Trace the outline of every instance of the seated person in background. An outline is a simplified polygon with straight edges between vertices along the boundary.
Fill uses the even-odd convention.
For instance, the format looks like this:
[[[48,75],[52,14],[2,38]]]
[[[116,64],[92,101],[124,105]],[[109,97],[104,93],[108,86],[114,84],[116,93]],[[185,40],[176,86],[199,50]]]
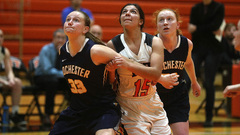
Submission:
[[[86,13],[89,17],[91,20],[91,24],[95,23],[94,22],[94,19],[92,13],[89,9],[83,8],[81,6],[82,0],[70,0],[71,4],[70,2],[71,5],[70,6],[63,9],[62,12],[62,23],[63,25],[66,19],[67,15],[73,11],[77,10],[78,11],[82,11]]]
[[[50,115],[53,114],[54,104],[54,99],[56,92],[58,88],[68,88],[67,83],[62,83],[65,81],[63,77],[62,69],[60,67],[60,61],[58,61],[58,51],[61,46],[66,42],[66,36],[63,30],[64,29],[57,29],[53,34],[53,41],[42,48],[39,54],[39,64],[35,71],[35,79],[36,85],[40,86],[40,88],[42,88],[46,91],[45,106],[45,117],[43,120],[43,124],[46,126],[51,126],[51,124]]]
[[[11,57],[11,55],[8,49],[4,47],[3,46],[4,38],[4,34],[2,30],[0,28],[0,62],[4,62],[5,68],[6,76],[0,76],[0,86],[5,87],[11,90],[12,102],[12,113],[10,117],[10,121],[11,120],[17,125],[25,125],[28,123],[20,116],[19,115],[19,105],[22,93],[22,83],[20,79],[16,77],[15,76],[12,69],[10,57]]]
[[[233,43],[236,50],[240,51],[240,19],[238,22],[237,28],[238,26],[238,30],[234,32],[234,36]]]
[[[233,97],[237,95],[240,95],[240,84],[237,84],[233,85],[229,85],[225,88],[223,92],[225,98],[226,97]],[[238,26],[238,30],[234,32],[234,36],[233,43],[236,50],[240,51],[240,21],[239,19]]]
[[[102,35],[103,35],[101,26],[96,24],[95,24],[91,26],[90,31],[93,35],[102,40]]]
[[[223,50],[221,62],[221,65],[231,65],[233,64],[233,60],[239,58],[240,58],[239,52],[234,49],[233,40],[234,37],[233,34],[236,30],[236,25],[232,23],[227,23],[229,24],[226,24],[224,31],[224,35],[222,39]]]

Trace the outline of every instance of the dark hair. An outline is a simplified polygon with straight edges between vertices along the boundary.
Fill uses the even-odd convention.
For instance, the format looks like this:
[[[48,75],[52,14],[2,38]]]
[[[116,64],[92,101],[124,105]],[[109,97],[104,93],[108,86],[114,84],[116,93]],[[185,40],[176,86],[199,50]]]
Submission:
[[[64,33],[64,30],[62,28],[58,28],[60,29],[55,30],[53,34],[53,37],[55,37],[58,32],[63,33]]]
[[[168,10],[173,12],[174,13],[178,23],[179,21],[181,23],[182,22],[180,18],[180,14],[178,10],[177,9],[175,10],[168,8],[163,8],[163,9],[155,11],[153,14],[155,24],[157,24],[157,21],[158,15],[161,11]],[[182,35],[182,31],[179,29],[177,29],[177,35]]]
[[[88,31],[85,35],[86,37],[94,41],[95,43],[105,45],[105,43],[101,40],[93,35],[92,33]],[[90,31],[91,21],[89,17],[85,12],[79,11],[77,12],[81,12],[84,16],[85,27],[86,26],[90,27],[89,28]]]
[[[120,25],[121,23],[121,18],[120,20],[122,12],[125,7],[131,5],[135,6],[138,10],[140,15],[140,19],[144,20],[143,21],[143,24],[141,26],[141,31],[143,29],[145,22],[145,18],[144,13],[142,9],[138,4],[134,3],[129,3],[127,4],[122,8],[120,14],[119,19]]]

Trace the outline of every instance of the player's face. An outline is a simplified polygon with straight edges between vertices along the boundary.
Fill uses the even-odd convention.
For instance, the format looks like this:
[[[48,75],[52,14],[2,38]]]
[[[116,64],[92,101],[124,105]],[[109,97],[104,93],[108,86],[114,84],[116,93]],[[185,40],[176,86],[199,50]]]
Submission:
[[[122,11],[121,16],[121,25],[124,27],[132,26],[136,26],[140,27],[143,23],[143,21],[144,20],[140,19],[140,15],[138,9],[133,5],[128,5],[130,6],[126,6]]]
[[[178,23],[175,15],[174,12],[173,12],[169,10],[165,10],[161,11],[158,15],[157,20],[157,28],[158,32],[162,35],[162,34],[166,34],[175,33],[175,36],[178,28],[179,28],[179,23]]]
[[[68,15],[64,24],[64,33],[65,31],[66,35],[71,36],[76,35],[74,36],[83,35],[88,32],[89,28],[90,27],[85,26],[85,18],[84,14],[81,14],[83,13],[76,11],[71,12],[69,15]]]

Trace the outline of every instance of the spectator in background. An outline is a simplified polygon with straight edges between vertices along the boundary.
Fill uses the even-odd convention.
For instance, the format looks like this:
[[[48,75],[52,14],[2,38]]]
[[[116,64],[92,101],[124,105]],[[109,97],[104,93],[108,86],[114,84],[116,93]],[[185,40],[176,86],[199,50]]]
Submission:
[[[237,95],[240,95],[240,84],[236,84],[234,85],[230,85],[225,88],[223,92],[225,98],[226,97],[233,97]],[[236,50],[240,51],[240,21],[239,19],[238,26],[238,30],[234,32],[234,36],[233,43]]]
[[[62,71],[60,65],[60,61],[58,61],[58,51],[61,46],[66,42],[66,36],[63,30],[64,29],[57,29],[53,34],[53,38],[52,42],[44,46],[41,50],[39,54],[39,65],[36,69],[35,74],[35,79],[36,85],[40,86],[42,88],[46,91],[45,106],[45,117],[43,120],[44,125],[47,126],[51,126],[51,124],[50,115],[53,114],[54,103],[54,99],[56,92],[58,88],[68,88],[67,83],[62,83],[66,80],[64,80]],[[63,79],[63,81],[60,80]]]
[[[233,60],[239,58],[239,52],[234,49],[233,40],[234,36],[233,34],[236,30],[236,25],[232,23],[227,23],[229,24],[226,24],[224,31],[224,35],[222,39],[223,50],[224,50],[222,54],[221,63],[221,65],[225,66],[229,66],[233,64]]]
[[[82,11],[86,13],[89,17],[91,20],[91,24],[95,23],[94,22],[94,19],[92,13],[89,9],[83,8],[81,6],[82,0],[70,0],[71,4],[70,6],[63,9],[62,12],[62,24],[64,24],[67,16],[68,14],[75,10]]]
[[[240,51],[240,19],[238,22],[237,28],[238,26],[238,30],[234,32],[234,37],[236,38],[233,39],[233,43],[236,50]]]
[[[222,37],[222,41],[223,51],[221,55],[221,61],[218,72],[221,74],[225,71],[227,71],[231,70],[232,66],[239,57],[239,53],[238,51],[234,49],[233,40],[234,36],[233,34],[236,30],[237,29],[235,24],[231,23],[227,23],[224,29],[224,36]],[[231,99],[229,98],[227,98],[225,103],[226,103],[225,109],[228,117],[231,117]],[[231,84],[231,81],[223,80],[222,86],[223,84],[224,88],[225,86]]]
[[[224,5],[213,0],[204,0],[200,3],[199,3],[192,7],[190,17],[190,22],[188,28],[189,31],[192,35],[192,39],[194,47],[193,46],[193,51],[192,55],[195,67],[197,77],[200,77],[200,69],[203,62],[204,62],[204,81],[203,85],[206,90],[206,104],[205,111],[206,119],[204,125],[206,127],[213,127],[212,117],[213,119],[213,112],[215,97],[215,89],[214,84],[215,76],[217,72],[220,62],[221,58],[220,56],[222,52],[221,42],[215,37],[221,33],[220,28],[224,21],[224,17],[225,13]]]
[[[4,47],[3,46],[4,38],[4,34],[2,30],[0,28],[0,62],[4,62],[6,76],[0,76],[0,85],[7,88],[11,90],[12,102],[12,113],[10,119],[11,120],[13,121],[15,125],[26,125],[27,123],[19,114],[19,105],[22,93],[22,83],[20,79],[16,77],[15,76],[12,69],[12,64],[10,59],[11,55],[8,49]]]
[[[91,26],[90,31],[93,35],[101,40],[102,40],[102,35],[103,35],[102,31],[102,27],[99,25],[95,24]]]

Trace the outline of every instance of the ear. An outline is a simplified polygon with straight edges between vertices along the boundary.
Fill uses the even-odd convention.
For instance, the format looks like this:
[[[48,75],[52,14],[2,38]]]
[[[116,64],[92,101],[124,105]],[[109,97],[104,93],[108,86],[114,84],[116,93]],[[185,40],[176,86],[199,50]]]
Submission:
[[[181,28],[180,27],[180,22],[177,22],[177,29]]]
[[[88,31],[89,33],[89,26],[85,26],[83,32],[85,35]]]
[[[143,23],[143,19],[140,19],[139,23],[140,27]]]

